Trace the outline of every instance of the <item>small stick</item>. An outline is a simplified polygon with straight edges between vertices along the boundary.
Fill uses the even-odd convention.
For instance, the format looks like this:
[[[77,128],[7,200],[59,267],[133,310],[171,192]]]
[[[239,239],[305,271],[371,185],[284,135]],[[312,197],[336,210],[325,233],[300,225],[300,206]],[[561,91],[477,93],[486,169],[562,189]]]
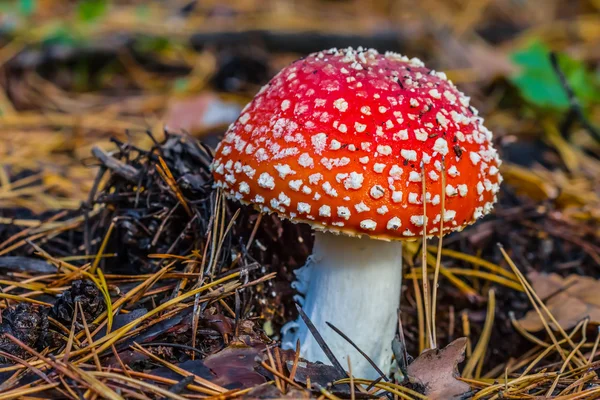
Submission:
[[[575,114],[583,126],[597,142],[600,142],[600,131],[595,127],[591,123],[584,114],[582,106],[568,82],[564,73],[561,69],[558,62],[558,57],[555,52],[551,52],[549,56],[552,67],[567,95],[569,101],[571,112]]]
[[[422,253],[422,279],[423,295],[425,315],[425,320],[427,339],[426,346],[430,348],[435,347],[432,331],[432,325],[431,312],[429,288],[429,284],[427,272],[427,248],[426,244],[427,238],[427,218],[426,205],[427,201],[426,196],[426,183],[424,163],[421,163],[422,192],[423,214],[422,247],[421,251]]]
[[[298,304],[295,304],[300,316],[307,326],[309,330],[327,357],[338,373],[338,380],[347,375],[343,368],[323,339],[322,337],[314,325],[310,320],[306,314]]]
[[[437,292],[440,268],[441,266],[442,244],[442,240],[444,232],[443,230],[444,226],[445,204],[445,190],[446,182],[445,157],[442,157],[442,176],[441,183],[442,181],[441,192],[441,211],[439,239],[436,257],[436,261],[432,292],[432,320],[433,342],[432,347],[437,348],[436,329],[436,314]]]
[[[351,360],[349,354],[347,358],[348,368],[348,373],[350,381],[351,399],[351,400],[355,400],[354,377],[353,379]]]
[[[290,380],[294,381],[295,376],[297,371],[297,368],[300,356],[300,341],[301,340],[297,339],[294,360],[293,365],[290,374]]]
[[[351,345],[362,355],[377,372],[384,381],[389,382],[388,378],[385,375],[377,365],[369,358],[367,354],[362,351],[351,339],[340,330],[332,324],[330,322],[326,322],[326,324]]]

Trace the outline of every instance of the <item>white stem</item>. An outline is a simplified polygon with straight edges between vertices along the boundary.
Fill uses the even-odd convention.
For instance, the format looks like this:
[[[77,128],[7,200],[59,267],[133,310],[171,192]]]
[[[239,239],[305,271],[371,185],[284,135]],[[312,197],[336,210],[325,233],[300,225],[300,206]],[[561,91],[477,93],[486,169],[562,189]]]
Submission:
[[[356,238],[328,233],[316,232],[313,253],[305,266],[296,273],[300,280],[295,286],[301,293],[306,294],[303,309],[343,367],[347,369],[347,356],[350,354],[353,376],[374,379],[379,376],[370,364],[351,345],[328,326],[326,321],[331,323],[343,332],[387,374],[390,368],[392,355],[391,344],[397,328],[397,312],[400,300],[402,271],[402,242],[388,242],[366,238]],[[331,364],[300,318],[282,329],[284,348],[295,348],[296,339],[300,339],[302,357],[310,361],[319,361]]]

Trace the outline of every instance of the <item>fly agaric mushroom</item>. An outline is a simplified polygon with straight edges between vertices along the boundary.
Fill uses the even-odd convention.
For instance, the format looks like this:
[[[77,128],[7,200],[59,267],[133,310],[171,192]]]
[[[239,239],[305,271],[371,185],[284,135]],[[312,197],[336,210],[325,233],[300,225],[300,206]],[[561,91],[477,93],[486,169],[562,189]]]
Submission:
[[[342,331],[384,371],[389,371],[401,292],[402,240],[416,239],[424,232],[429,236],[460,230],[492,210],[501,180],[498,170],[500,161],[491,143],[492,135],[466,97],[443,74],[426,68],[420,60],[388,52],[348,48],[323,51],[298,60],[278,73],[245,108],[237,121],[231,125],[216,152],[212,167],[216,185],[228,196],[263,212],[311,225],[315,232],[313,254],[304,267],[297,271],[296,289],[306,296],[302,307],[340,362],[350,354],[354,375],[373,379],[377,374],[362,356],[325,323],[330,322]],[[302,356],[311,361],[329,362],[304,323],[300,320],[284,332],[283,343],[293,347],[300,338]],[[444,232],[439,232],[442,217]],[[442,211],[442,195],[446,206]]]

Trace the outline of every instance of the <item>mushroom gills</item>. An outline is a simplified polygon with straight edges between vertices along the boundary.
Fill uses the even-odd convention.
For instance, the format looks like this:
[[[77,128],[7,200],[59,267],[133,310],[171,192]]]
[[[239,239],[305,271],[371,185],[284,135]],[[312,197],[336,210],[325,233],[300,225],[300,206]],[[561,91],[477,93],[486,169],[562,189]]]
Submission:
[[[380,376],[358,351],[325,323],[329,322],[346,334],[385,374],[389,373],[392,355],[392,343],[397,329],[397,317],[401,292],[402,266],[402,241],[388,242],[362,237],[352,237],[324,232],[315,232],[315,241],[312,254],[307,261],[306,265],[294,272],[299,279],[293,285],[301,294],[305,295],[303,309],[343,367],[348,368],[347,356],[350,356],[353,375],[358,378],[376,379]],[[282,348],[294,349],[298,338],[301,344],[301,357],[313,362],[330,363],[301,318],[282,327]]]

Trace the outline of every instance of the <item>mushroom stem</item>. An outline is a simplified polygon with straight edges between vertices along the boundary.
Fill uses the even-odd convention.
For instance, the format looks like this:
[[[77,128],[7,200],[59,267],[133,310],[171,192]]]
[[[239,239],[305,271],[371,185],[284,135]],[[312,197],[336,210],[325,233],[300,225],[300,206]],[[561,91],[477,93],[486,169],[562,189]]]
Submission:
[[[353,375],[360,378],[376,379],[379,375],[363,356],[354,349],[349,343],[325,323],[329,322],[346,334],[385,374],[389,373],[392,355],[392,345],[397,325],[397,315],[401,293],[402,263],[402,243],[370,239],[366,236],[361,238],[316,232],[313,253],[304,267],[295,272],[299,279],[295,286],[301,294],[305,294],[303,309],[341,364],[347,366],[346,358],[350,355]],[[301,356],[310,361],[330,363],[303,321],[299,319],[283,330],[283,348],[294,348],[297,338],[301,344]]]

